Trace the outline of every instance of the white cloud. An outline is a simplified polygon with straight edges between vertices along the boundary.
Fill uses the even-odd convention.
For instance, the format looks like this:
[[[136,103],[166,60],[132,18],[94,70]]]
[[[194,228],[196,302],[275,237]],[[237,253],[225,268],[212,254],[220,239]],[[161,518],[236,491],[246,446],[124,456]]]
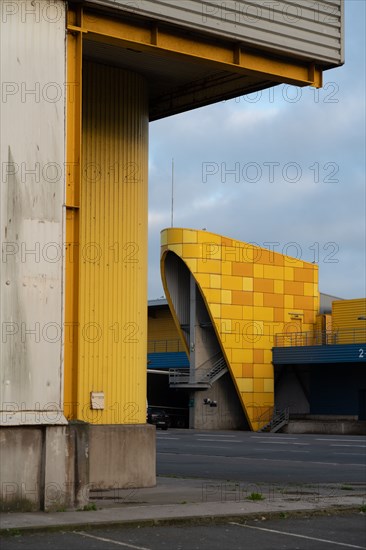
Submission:
[[[170,225],[171,191],[171,158],[175,163],[174,206],[174,225],[182,227],[205,228],[213,232],[260,244],[271,241],[280,242],[282,247],[289,242],[298,242],[306,259],[312,260],[312,256],[319,247],[320,287],[322,291],[350,298],[365,296],[365,33],[364,24],[365,2],[346,0],[346,64],[324,74],[324,87],[318,91],[310,88],[293,89],[282,85],[262,92],[257,103],[254,96],[242,97],[156,122],[150,125],[149,242],[149,295],[156,298],[162,294],[159,268],[159,247],[160,229]],[[325,261],[330,250],[329,242],[338,246],[334,263]]]

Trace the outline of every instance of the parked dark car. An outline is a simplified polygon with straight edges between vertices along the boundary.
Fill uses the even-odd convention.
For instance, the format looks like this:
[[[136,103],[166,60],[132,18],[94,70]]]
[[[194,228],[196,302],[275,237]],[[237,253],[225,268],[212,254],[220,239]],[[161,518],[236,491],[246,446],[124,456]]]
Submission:
[[[154,425],[158,428],[160,428],[163,430],[167,430],[169,426],[170,421],[169,416],[166,412],[165,410],[148,407],[147,412],[147,422]]]

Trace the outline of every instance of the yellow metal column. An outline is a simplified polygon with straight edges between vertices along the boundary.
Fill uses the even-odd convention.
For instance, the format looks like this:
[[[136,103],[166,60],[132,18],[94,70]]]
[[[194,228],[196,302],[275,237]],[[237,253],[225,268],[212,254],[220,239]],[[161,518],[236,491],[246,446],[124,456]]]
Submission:
[[[77,418],[91,423],[112,424],[146,423],[147,302],[147,180],[148,158],[148,96],[146,83],[139,75],[117,68],[84,61],[83,72],[83,92],[82,143],[83,151],[80,216],[79,336],[78,401]],[[95,404],[90,403],[92,396],[96,398]]]
[[[64,337],[64,413],[67,418],[72,419],[76,418],[77,403],[78,335],[78,290],[79,268],[79,215],[81,168],[81,121],[82,99],[82,26],[83,13],[81,9],[77,11],[68,10],[67,59],[66,114],[67,126],[66,149],[66,232],[65,255],[65,304]]]

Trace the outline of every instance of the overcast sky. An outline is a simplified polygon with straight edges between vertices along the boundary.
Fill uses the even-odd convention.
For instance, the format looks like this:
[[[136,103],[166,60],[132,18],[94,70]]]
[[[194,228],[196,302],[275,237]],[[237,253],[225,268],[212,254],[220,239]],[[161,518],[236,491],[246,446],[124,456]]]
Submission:
[[[365,227],[366,207],[365,184],[365,0],[345,0],[346,20],[345,34],[346,60],[345,66],[324,72],[324,87],[319,90],[282,85],[264,91],[150,123],[149,200],[149,300],[163,296],[159,265],[160,245],[160,230],[171,225],[171,159],[174,158],[174,226],[201,229],[267,247],[264,243],[279,243],[271,246],[276,250],[319,264],[319,287],[322,292],[345,298],[366,297],[365,252]],[[229,170],[240,169],[239,177]]]

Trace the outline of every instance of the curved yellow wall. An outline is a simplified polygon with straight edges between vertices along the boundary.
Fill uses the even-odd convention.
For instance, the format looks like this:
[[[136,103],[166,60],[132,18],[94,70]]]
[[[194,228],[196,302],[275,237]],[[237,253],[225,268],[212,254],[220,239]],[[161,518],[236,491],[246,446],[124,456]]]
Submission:
[[[232,239],[204,231],[171,228],[161,232],[161,262],[163,285],[178,328],[179,321],[173,307],[166,280],[164,262],[169,251],[181,258],[195,278],[203,296],[245,413],[252,429],[259,429],[271,416],[274,403],[274,381],[271,351],[275,333],[312,331],[318,310],[319,299],[318,286],[318,270],[316,265]]]

